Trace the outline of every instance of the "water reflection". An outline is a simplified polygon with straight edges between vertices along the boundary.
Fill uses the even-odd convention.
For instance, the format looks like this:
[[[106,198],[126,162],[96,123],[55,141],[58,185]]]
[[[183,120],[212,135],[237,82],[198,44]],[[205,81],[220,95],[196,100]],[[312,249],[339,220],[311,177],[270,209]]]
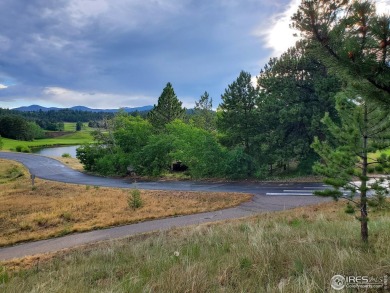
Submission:
[[[71,146],[53,147],[37,148],[33,148],[32,151],[34,153],[46,156],[56,157],[60,157],[65,153],[69,154],[71,157],[76,158],[76,149],[81,146],[79,145],[75,145],[77,146]]]

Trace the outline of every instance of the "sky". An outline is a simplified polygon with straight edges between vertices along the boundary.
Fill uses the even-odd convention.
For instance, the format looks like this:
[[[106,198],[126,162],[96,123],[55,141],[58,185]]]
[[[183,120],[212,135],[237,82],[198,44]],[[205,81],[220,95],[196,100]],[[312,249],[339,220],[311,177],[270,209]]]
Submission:
[[[178,97],[186,108],[191,108],[206,90],[213,99],[213,108],[217,107],[225,90],[238,76],[242,69],[256,76],[272,56],[277,57],[296,42],[289,27],[291,15],[297,10],[300,0],[86,0],[0,0],[0,9],[3,13],[0,22],[0,108],[12,108],[37,104],[49,107],[68,107],[80,105],[101,109],[125,107],[135,107],[155,104],[167,82],[171,82]],[[390,0],[377,0],[379,10],[389,12]]]

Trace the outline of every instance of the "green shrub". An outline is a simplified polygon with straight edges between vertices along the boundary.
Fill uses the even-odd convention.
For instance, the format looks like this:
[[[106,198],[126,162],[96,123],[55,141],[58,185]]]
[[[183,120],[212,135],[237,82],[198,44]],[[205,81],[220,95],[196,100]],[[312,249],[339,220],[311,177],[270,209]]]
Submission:
[[[71,155],[68,153],[63,153],[62,156],[64,158],[71,158]]]
[[[21,145],[19,145],[15,147],[15,150],[19,153],[31,153],[31,149],[27,146]]]
[[[134,210],[139,208],[143,206],[143,202],[142,200],[140,191],[137,189],[133,189],[130,193],[129,197],[128,198],[128,206]]]
[[[118,175],[122,176],[126,175],[127,171],[127,167],[131,164],[129,156],[123,153],[116,153],[112,154],[107,154],[104,156],[96,160],[96,167],[95,165],[96,170],[94,171],[96,171],[103,175]]]
[[[375,170],[378,172],[383,172],[384,170],[383,166],[379,165],[377,165],[376,167],[375,165]]]
[[[222,146],[218,142],[215,136],[211,133],[205,130],[184,123],[184,122],[175,120],[175,121],[166,125],[166,127],[172,137],[172,141],[173,149],[171,154],[172,158],[181,162],[188,167],[188,172],[191,176],[196,178],[213,177],[219,177],[223,176],[223,165],[226,156],[226,152]]]
[[[139,174],[151,176],[158,176],[170,169],[170,165],[172,162],[172,158],[170,154],[173,149],[172,141],[173,139],[170,135],[164,134],[154,135],[150,137],[148,145],[147,145],[139,152],[134,156],[134,163],[131,165],[134,165],[136,169],[136,173]]]
[[[25,146],[22,148],[22,152],[25,153],[31,153],[31,149],[29,147]]]
[[[102,147],[98,145],[88,144],[86,144],[76,149],[76,156],[84,166],[85,170],[90,171],[96,171],[96,161],[107,153],[107,150]]]
[[[225,163],[225,173],[226,177],[234,179],[241,179],[253,177],[255,174],[257,169],[252,157],[248,155],[244,152],[243,148],[236,148],[228,153],[228,157]]]
[[[356,212],[355,208],[352,204],[348,202],[346,206],[344,211],[346,212],[344,213],[350,214],[354,214]]]
[[[31,153],[31,149],[27,146],[23,146],[19,145],[18,146],[17,145],[15,149],[17,152],[30,153]]]

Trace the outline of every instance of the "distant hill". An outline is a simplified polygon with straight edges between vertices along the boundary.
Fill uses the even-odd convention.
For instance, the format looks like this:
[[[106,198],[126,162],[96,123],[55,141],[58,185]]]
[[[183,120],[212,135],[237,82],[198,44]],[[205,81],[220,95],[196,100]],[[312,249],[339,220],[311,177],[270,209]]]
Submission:
[[[39,105],[32,105],[28,106],[25,106],[12,109],[13,110],[27,112],[36,112],[40,111],[40,110],[45,112],[48,111],[57,111],[67,109],[78,111],[97,112],[101,112],[114,113],[119,111],[119,109],[94,109],[83,106],[76,106],[69,108],[44,107]],[[153,107],[154,106],[148,105],[146,106],[137,107],[131,108],[127,107],[121,108],[123,109],[127,112],[129,113],[137,111],[142,112],[146,111],[150,111]]]
[[[12,110],[23,111],[30,111],[34,112],[42,110],[43,111],[56,110],[60,110],[60,108],[58,108],[52,107],[48,108],[38,105],[31,105],[29,106],[24,106],[17,108],[12,109]]]

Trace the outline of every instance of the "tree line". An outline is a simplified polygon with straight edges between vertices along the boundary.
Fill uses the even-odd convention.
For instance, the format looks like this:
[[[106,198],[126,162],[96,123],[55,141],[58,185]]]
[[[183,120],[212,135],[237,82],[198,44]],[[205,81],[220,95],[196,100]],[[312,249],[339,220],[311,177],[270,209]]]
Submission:
[[[64,122],[76,122],[77,124],[76,130],[81,130],[82,122],[89,122],[90,126],[95,128],[104,127],[104,121],[113,117],[114,113],[92,112],[67,109],[43,111],[21,111],[5,109],[0,108],[0,135],[6,138],[29,141],[45,137],[45,131],[64,131]]]
[[[67,109],[51,110],[45,111],[40,110],[38,111],[20,111],[9,109],[4,109],[0,108],[0,116],[7,115],[16,115],[24,117],[29,120],[38,122],[39,121],[48,121],[53,123],[64,122],[79,122],[100,121],[106,118],[112,118],[114,115],[114,113],[104,112],[96,112],[86,111]]]
[[[341,89],[341,83],[337,77],[329,73],[324,65],[308,55],[304,43],[300,43],[279,58],[272,58],[259,75],[257,85],[253,85],[250,73],[243,71],[226,89],[222,97],[222,102],[214,112],[212,99],[206,91],[195,103],[195,107],[190,116],[176,95],[172,84],[168,83],[161,93],[158,102],[145,118],[130,116],[122,112],[111,120],[108,133],[95,133],[96,144],[82,147],[78,151],[78,156],[85,165],[86,169],[107,175],[111,174],[124,175],[129,165],[139,175],[158,176],[173,169],[172,163],[179,162],[188,167],[187,173],[191,176],[199,178],[210,177],[245,178],[261,178],[287,171],[293,164],[300,174],[311,173],[311,167],[318,157],[310,146],[315,136],[325,136],[327,131],[321,120],[327,111],[333,116],[337,115],[334,106],[334,94]]]

